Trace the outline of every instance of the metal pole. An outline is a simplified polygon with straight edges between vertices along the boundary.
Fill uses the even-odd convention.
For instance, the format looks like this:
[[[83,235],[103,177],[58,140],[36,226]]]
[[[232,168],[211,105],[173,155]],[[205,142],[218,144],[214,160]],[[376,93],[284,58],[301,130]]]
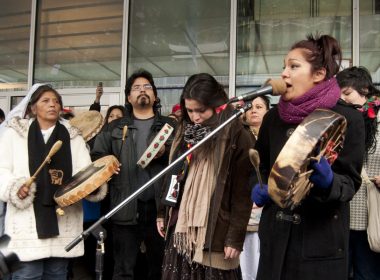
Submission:
[[[196,149],[207,141],[225,127],[225,126],[241,116],[245,112],[249,110],[252,106],[249,101],[245,106],[236,111],[233,115],[204,138],[199,142],[188,150],[174,161],[146,183],[141,187],[120,203],[86,230],[84,231],[65,247],[65,250],[68,252],[74,247],[81,241],[85,239],[90,233],[95,228],[106,220],[107,220],[123,207],[129,203],[150,186],[160,178],[167,172],[177,164],[183,161],[188,154],[192,153]]]

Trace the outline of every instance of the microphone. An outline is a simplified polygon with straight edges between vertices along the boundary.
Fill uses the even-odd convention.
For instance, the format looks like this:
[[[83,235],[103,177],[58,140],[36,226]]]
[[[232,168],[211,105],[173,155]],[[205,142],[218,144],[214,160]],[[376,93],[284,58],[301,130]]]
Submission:
[[[230,99],[228,103],[231,103],[239,101],[246,101],[251,100],[257,97],[269,94],[276,96],[284,94],[286,91],[286,83],[281,79],[270,79],[268,80],[267,80],[264,87],[258,89],[253,91],[234,98]]]

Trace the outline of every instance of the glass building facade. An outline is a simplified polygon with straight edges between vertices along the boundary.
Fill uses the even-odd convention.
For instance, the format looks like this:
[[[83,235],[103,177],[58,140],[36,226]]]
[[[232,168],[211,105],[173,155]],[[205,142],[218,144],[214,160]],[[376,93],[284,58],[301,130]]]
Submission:
[[[224,85],[230,96],[235,96],[259,87],[267,78],[279,77],[282,70],[284,57],[292,44],[311,33],[329,34],[338,39],[343,50],[344,66],[361,65],[368,68],[376,84],[380,84],[380,0],[288,0],[210,0],[206,1],[164,0],[68,0],[64,1],[46,0],[2,0],[3,5],[0,11],[0,106],[6,113],[14,106],[32,84],[38,82],[51,83],[63,96],[65,105],[86,109],[94,101],[96,84],[102,80],[105,93],[100,103],[105,106],[124,103],[124,81],[135,69],[144,68],[152,73],[156,82],[164,113],[168,113],[172,105],[178,102],[179,94],[188,77],[195,73],[206,72],[212,74]]]

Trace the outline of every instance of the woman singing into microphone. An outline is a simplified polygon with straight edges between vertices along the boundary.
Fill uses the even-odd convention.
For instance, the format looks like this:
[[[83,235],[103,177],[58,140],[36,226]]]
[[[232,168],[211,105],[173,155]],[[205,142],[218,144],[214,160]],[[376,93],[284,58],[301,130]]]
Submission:
[[[259,226],[260,256],[257,279],[264,280],[282,280],[286,279],[331,280],[348,278],[349,202],[361,184],[360,172],[362,167],[364,150],[364,124],[362,116],[352,107],[339,101],[340,91],[335,76],[339,69],[342,54],[338,41],[329,35],[311,36],[294,44],[284,59],[284,69],[281,76],[287,86],[287,90],[280,98],[279,104],[265,115],[255,147],[259,152],[261,161],[260,170],[265,181],[267,181],[277,156],[293,132],[302,121],[317,108],[329,109],[345,117],[347,121],[347,128],[342,149],[331,167],[325,157],[310,163],[312,188],[300,205],[293,209],[289,207],[283,209],[276,205],[268,195],[268,185],[263,188],[256,184],[252,193],[254,202],[260,206],[264,206]]]

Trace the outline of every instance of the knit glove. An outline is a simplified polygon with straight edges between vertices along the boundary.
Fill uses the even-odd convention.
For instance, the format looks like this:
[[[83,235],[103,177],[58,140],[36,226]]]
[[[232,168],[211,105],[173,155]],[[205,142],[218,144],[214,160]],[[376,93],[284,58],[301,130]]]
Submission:
[[[264,184],[263,183],[261,188],[260,184],[256,184],[253,188],[251,192],[251,199],[256,205],[260,207],[264,206],[268,201],[269,203],[270,197],[268,191],[268,185]]]
[[[311,168],[314,170],[311,175],[309,179],[314,185],[315,186],[322,189],[328,189],[331,187],[333,180],[333,172],[330,165],[325,157],[321,157],[320,161],[312,161],[311,164]]]

